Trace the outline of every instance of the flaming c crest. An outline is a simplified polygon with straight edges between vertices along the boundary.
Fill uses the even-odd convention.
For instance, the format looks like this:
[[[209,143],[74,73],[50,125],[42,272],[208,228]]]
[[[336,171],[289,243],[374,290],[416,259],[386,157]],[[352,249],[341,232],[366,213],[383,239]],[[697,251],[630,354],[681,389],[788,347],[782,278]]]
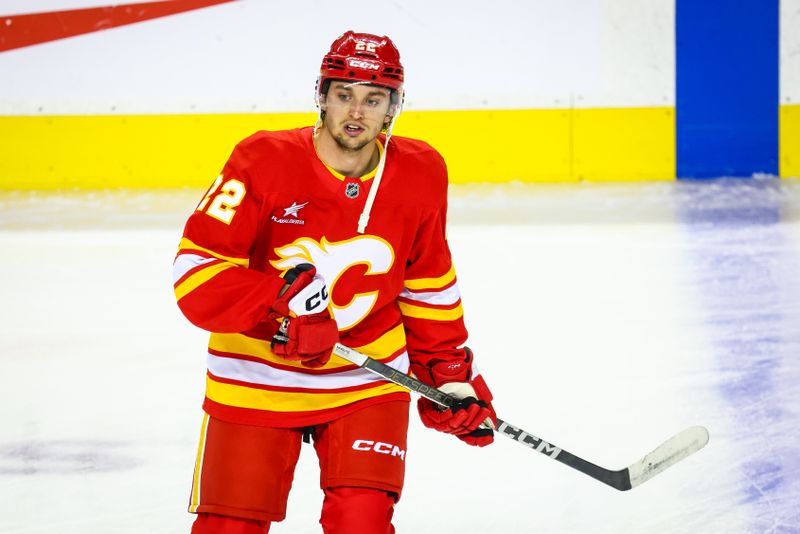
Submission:
[[[324,237],[319,242],[310,238],[300,238],[289,244],[274,249],[280,260],[271,261],[272,266],[279,270],[285,271],[301,263],[311,263],[317,268],[317,272],[326,280],[331,296],[331,311],[341,331],[352,328],[367,316],[378,300],[378,291],[354,294],[348,303],[341,305],[336,304],[336,284],[345,272],[356,265],[365,265],[367,268],[365,276],[384,274],[388,272],[394,263],[394,251],[388,242],[376,236],[365,235],[342,241],[330,242]]]

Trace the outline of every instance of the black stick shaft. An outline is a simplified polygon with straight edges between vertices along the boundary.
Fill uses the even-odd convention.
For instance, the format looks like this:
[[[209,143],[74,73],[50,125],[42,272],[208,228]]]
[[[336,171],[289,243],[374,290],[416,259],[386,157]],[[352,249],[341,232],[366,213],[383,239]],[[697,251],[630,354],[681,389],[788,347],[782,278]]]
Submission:
[[[609,470],[596,465],[538,437],[504,421],[498,418],[496,431],[504,436],[520,443],[614,488],[623,491],[631,489],[630,475],[627,468],[617,471]],[[455,398],[402,372],[371,358],[364,356],[365,360],[360,366],[388,380],[443,406],[450,407],[457,402]]]

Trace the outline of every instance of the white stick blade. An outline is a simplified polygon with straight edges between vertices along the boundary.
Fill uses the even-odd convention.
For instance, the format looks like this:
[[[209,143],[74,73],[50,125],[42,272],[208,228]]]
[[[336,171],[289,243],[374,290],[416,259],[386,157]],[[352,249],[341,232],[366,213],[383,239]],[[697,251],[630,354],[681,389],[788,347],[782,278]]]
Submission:
[[[366,362],[368,358],[367,356],[355,350],[338,343],[334,347],[333,354],[359,366],[363,366]]]
[[[687,429],[669,439],[638,461],[628,467],[632,487],[636,487],[702,448],[709,442],[709,434],[706,428],[699,426],[695,426]]]

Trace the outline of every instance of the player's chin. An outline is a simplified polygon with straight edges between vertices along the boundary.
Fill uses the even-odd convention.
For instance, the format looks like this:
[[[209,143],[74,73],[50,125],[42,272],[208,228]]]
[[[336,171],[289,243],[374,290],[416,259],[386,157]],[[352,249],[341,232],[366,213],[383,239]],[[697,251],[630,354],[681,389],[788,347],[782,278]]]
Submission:
[[[355,137],[347,135],[341,134],[337,137],[339,145],[349,150],[356,151],[360,150],[365,147],[374,142],[377,137],[377,134],[365,131]]]

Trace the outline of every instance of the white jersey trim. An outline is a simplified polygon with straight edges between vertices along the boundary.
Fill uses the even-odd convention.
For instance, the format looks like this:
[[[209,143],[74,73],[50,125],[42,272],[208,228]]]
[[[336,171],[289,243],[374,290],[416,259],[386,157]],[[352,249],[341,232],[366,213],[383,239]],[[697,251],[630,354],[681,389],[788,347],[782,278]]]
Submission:
[[[457,282],[456,283],[440,291],[422,292],[416,292],[405,289],[400,293],[400,297],[410,300],[431,305],[438,305],[447,306],[456,304],[461,297]]]
[[[207,366],[210,373],[217,377],[268,386],[331,390],[357,386],[379,381],[383,379],[371,372],[361,368],[342,372],[326,374],[314,374],[298,372],[275,368],[266,364],[235,358],[221,357],[212,354],[208,354]],[[409,371],[409,359],[407,351],[390,361],[387,365],[404,373]]]
[[[197,267],[217,260],[217,258],[209,258],[194,254],[180,254],[177,257],[173,265],[173,284],[182,278],[189,271]]]

